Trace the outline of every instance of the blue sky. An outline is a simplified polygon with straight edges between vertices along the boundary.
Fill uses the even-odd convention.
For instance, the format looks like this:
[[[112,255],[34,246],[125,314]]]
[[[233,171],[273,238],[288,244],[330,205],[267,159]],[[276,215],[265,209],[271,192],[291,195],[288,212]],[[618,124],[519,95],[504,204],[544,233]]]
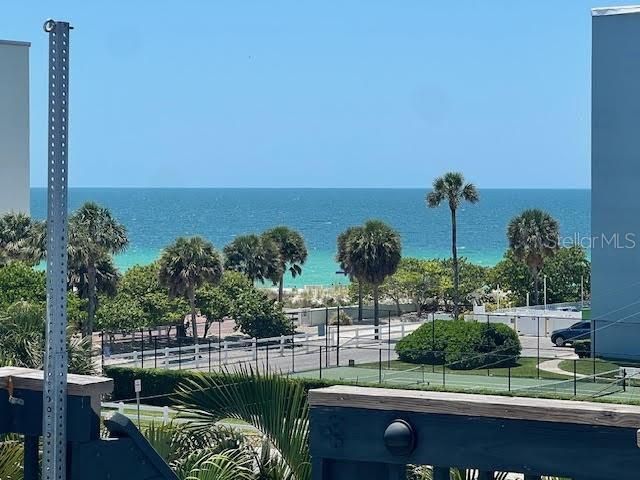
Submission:
[[[0,38],[31,41],[32,186],[45,185],[46,73],[47,39],[41,25],[48,16],[72,22],[70,176],[71,186],[297,187],[427,187],[435,176],[449,170],[460,170],[480,187],[586,188],[589,184],[590,40],[590,8],[601,4],[588,1],[387,1],[363,0],[310,2],[297,0],[279,1],[56,1],[0,2]]]

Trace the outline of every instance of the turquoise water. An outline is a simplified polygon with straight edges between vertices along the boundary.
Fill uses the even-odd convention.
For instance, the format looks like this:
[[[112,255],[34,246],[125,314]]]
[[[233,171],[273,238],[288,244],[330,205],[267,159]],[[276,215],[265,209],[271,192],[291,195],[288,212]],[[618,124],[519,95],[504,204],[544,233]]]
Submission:
[[[337,267],[334,261],[336,235],[349,226],[359,224],[370,218],[379,218],[389,223],[402,234],[404,255],[428,258],[450,256],[450,222],[448,208],[426,209],[424,202],[425,191],[420,189],[96,189],[72,189],[69,196],[70,209],[75,209],[85,201],[92,200],[109,207],[117,218],[127,227],[131,244],[127,251],[116,258],[117,265],[124,270],[135,264],[149,263],[157,258],[162,248],[180,235],[203,235],[220,248],[239,234],[259,232],[278,224],[285,224],[297,229],[305,236],[310,256],[301,277],[287,280],[287,286],[329,284],[345,281],[336,273]],[[459,212],[458,246],[460,254],[479,264],[492,265],[501,258],[506,247],[506,227],[509,220],[525,208],[537,207],[547,210],[560,222],[562,236],[567,237],[587,237],[590,232],[590,192],[586,190],[480,190],[481,200],[477,205],[464,205]],[[43,219],[47,213],[45,189],[32,189],[32,215]]]

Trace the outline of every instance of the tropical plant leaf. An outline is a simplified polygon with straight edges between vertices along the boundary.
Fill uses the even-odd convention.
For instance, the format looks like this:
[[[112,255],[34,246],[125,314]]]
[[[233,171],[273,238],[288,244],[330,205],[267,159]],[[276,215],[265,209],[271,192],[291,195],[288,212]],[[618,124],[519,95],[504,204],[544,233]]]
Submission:
[[[251,457],[241,450],[225,450],[206,459],[195,466],[186,478],[186,480],[254,480]]]
[[[10,438],[0,439],[0,479],[5,480],[23,480],[23,469],[22,465],[23,461],[23,448],[22,443],[16,440]]]
[[[251,368],[242,367],[231,374],[226,370],[216,377],[201,376],[182,385],[176,398],[180,406],[180,417],[188,420],[189,428],[196,432],[211,428],[216,422],[223,418],[237,418],[249,423],[257,429],[268,439],[292,473],[291,478],[298,480],[309,480],[311,475],[308,441],[308,405],[305,392],[301,384],[290,382],[287,378],[271,373],[254,372]]]

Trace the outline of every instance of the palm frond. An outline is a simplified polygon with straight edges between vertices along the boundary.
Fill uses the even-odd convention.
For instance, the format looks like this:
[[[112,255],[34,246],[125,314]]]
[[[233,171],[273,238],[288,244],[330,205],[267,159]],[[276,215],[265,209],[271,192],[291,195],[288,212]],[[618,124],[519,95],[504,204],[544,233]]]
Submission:
[[[188,421],[189,427],[195,432],[210,428],[219,420],[227,417],[240,419],[252,425],[266,437],[286,464],[296,480],[308,480],[310,476],[310,462],[308,442],[308,405],[305,392],[301,384],[290,381],[284,377],[271,373],[254,372],[251,368],[242,367],[233,373],[225,372],[216,377],[201,376],[196,380],[191,380],[180,387],[176,399],[181,406],[179,415]]]
[[[0,438],[0,479],[5,480],[23,480],[23,447],[21,442],[16,439],[8,438],[4,439]]]

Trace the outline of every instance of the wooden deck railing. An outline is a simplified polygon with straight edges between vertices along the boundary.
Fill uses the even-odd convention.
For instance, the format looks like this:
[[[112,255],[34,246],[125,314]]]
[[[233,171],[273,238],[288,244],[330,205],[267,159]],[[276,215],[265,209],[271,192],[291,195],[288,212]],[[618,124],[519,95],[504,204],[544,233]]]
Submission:
[[[478,480],[494,478],[495,472],[512,472],[524,474],[525,480],[538,479],[542,476],[555,476],[580,480],[623,480],[640,478],[640,453],[638,431],[640,427],[640,407],[620,405],[554,400],[341,386],[310,390],[311,417],[311,452],[313,460],[313,480],[370,480],[405,479],[406,464],[434,466],[433,480],[449,480],[451,467],[478,469]]]

